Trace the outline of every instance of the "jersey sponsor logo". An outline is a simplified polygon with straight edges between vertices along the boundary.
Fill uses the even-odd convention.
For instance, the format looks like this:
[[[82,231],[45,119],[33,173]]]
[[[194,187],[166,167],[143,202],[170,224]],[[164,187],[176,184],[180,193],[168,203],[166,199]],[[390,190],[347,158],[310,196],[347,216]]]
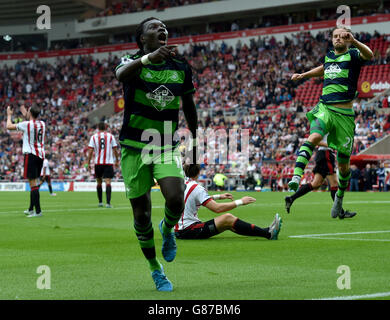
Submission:
[[[335,79],[342,70],[341,69],[337,64],[334,63],[330,65],[325,69],[324,74],[328,76],[327,77],[333,80],[334,79]]]
[[[152,105],[159,111],[160,111],[166,107],[173,101],[175,97],[171,91],[165,86],[161,85],[151,93],[147,93],[146,96],[151,102]]]
[[[177,72],[173,72],[171,76],[171,78],[174,82],[175,81],[179,78],[179,76]]]

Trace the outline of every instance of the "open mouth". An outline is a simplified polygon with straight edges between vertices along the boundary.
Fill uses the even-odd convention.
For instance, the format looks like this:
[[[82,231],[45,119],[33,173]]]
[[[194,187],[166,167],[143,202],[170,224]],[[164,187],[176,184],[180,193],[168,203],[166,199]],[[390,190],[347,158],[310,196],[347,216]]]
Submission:
[[[158,38],[157,36],[159,42],[161,45],[165,45],[167,42],[167,36],[165,32],[161,32],[158,36]]]

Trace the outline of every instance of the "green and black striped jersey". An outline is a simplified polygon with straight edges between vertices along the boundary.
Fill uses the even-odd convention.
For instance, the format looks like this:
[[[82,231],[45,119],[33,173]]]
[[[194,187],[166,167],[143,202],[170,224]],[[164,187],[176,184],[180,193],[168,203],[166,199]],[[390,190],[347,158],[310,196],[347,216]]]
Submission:
[[[176,147],[179,143],[180,138],[173,135],[177,131],[180,103],[180,97],[187,94],[193,93],[195,90],[192,80],[192,73],[191,68],[187,62],[177,59],[171,58],[159,64],[151,64],[143,66],[139,70],[137,75],[131,79],[123,83],[125,107],[122,127],[119,138],[121,146],[139,151],[144,150],[158,149],[162,151],[166,151]],[[121,66],[141,57],[138,55],[128,55],[121,58],[121,62],[115,69],[115,73]]]
[[[336,55],[334,51],[329,51],[325,57],[323,62],[324,72],[324,80],[322,94],[320,98],[320,101],[326,104],[350,102],[358,96],[357,88],[358,80],[361,68],[364,64],[365,60],[361,58],[359,49],[351,48],[348,51],[342,54]]]

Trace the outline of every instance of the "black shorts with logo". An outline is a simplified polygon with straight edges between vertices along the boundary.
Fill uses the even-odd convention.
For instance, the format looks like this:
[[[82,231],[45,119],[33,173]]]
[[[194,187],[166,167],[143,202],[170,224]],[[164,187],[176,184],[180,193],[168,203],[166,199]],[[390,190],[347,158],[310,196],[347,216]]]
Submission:
[[[212,219],[206,222],[198,222],[194,223],[183,230],[175,231],[175,234],[176,238],[181,239],[206,239],[211,237],[219,233],[216,228],[215,224],[214,219]]]
[[[107,178],[111,179],[115,176],[114,175],[113,165],[95,165],[95,178]]]
[[[329,150],[318,150],[315,159],[315,166],[313,170],[313,174],[320,173],[324,179],[327,175],[331,175],[335,173],[335,155],[333,151],[328,149]]]
[[[30,180],[39,178],[40,176],[43,164],[43,159],[33,154],[29,153],[28,154],[24,154],[24,179],[28,179]]]

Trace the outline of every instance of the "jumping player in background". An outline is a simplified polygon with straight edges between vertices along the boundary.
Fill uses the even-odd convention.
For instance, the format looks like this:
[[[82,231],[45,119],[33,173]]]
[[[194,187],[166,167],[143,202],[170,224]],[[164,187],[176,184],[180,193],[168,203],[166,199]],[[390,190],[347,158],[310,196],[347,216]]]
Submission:
[[[271,240],[277,240],[283,222],[277,213],[274,219],[270,226],[264,229],[241,220],[230,213],[223,214],[213,219],[203,222],[198,217],[198,211],[201,205],[218,214],[223,213],[242,205],[247,205],[256,201],[256,198],[245,196],[239,200],[223,203],[218,203],[214,200],[225,199],[233,200],[232,194],[227,193],[210,196],[204,188],[196,182],[200,172],[200,166],[191,166],[185,165],[184,169],[186,176],[190,179],[186,182],[185,199],[185,206],[184,211],[178,223],[175,227],[175,234],[178,239],[206,239],[221,233],[227,230],[229,230],[240,235],[249,236],[262,237]]]
[[[9,106],[7,108],[7,124],[6,126],[8,130],[17,130],[23,132],[23,145],[22,149],[24,156],[24,179],[28,179],[30,187],[30,204],[28,210],[24,211],[28,218],[42,216],[38,183],[45,155],[44,145],[45,133],[45,123],[37,119],[40,113],[39,108],[35,106],[30,108],[27,110],[23,104],[21,107],[21,111],[24,117],[29,120],[14,124],[12,122],[13,109]]]
[[[173,285],[166,277],[162,265],[156,257],[153,228],[151,218],[151,199],[150,190],[157,180],[165,200],[164,217],[158,226],[163,239],[162,248],[162,255],[167,262],[173,261],[176,255],[177,248],[173,228],[179,220],[184,208],[184,192],[185,188],[181,157],[178,148],[180,142],[179,137],[175,138],[174,132],[178,129],[178,118],[181,99],[184,115],[193,138],[195,138],[198,121],[196,108],[193,100],[194,86],[192,82],[192,73],[190,65],[180,56],[174,50],[176,46],[167,45],[168,35],[167,28],[163,22],[155,18],[148,18],[140,23],[136,30],[136,41],[140,50],[134,55],[129,55],[122,57],[121,62],[115,69],[115,76],[123,85],[125,105],[123,124],[119,139],[122,147],[121,167],[126,189],[126,194],[130,201],[132,207],[134,219],[134,229],[142,251],[149,265],[152,277],[158,291],[173,291]],[[192,148],[192,158],[197,155]]]
[[[291,196],[285,197],[285,206],[287,213],[290,213],[290,209],[294,201],[299,198],[312,191],[316,190],[322,186],[322,185],[326,178],[328,180],[331,197],[333,202],[335,197],[338,187],[337,177],[335,169],[335,155],[333,150],[329,148],[326,141],[328,135],[326,134],[323,139],[320,143],[315,157],[315,166],[313,170],[314,176],[314,180],[310,183],[304,184],[300,186],[296,193]],[[357,213],[355,212],[344,211],[342,208],[339,218],[341,219],[354,217]]]
[[[295,81],[313,77],[324,77],[323,91],[318,104],[306,115],[310,123],[310,134],[307,140],[300,148],[296,161],[293,179],[288,183],[290,190],[297,191],[305,168],[311,157],[314,149],[328,132],[329,136],[327,140],[330,148],[337,150],[337,159],[339,172],[338,177],[338,188],[331,212],[333,218],[341,215],[343,198],[350,178],[350,158],[354,140],[355,118],[352,102],[357,96],[357,83],[362,65],[373,58],[373,53],[369,47],[355,39],[349,29],[336,27],[331,32],[334,51],[329,51],[326,55],[323,64],[307,72],[300,74],[293,74],[291,79]]]
[[[90,139],[86,163],[86,166],[90,168],[90,164],[93,152],[95,155],[94,161],[95,167],[95,176],[97,184],[98,207],[103,207],[103,202],[102,198],[103,190],[102,188],[103,178],[106,185],[106,208],[112,208],[111,201],[111,180],[114,176],[114,155],[116,160],[116,165],[119,166],[120,155],[117,149],[117,144],[113,135],[106,131],[106,126],[104,122],[100,122],[98,125],[98,132],[93,135]]]
[[[43,166],[41,172],[41,181],[39,185],[40,188],[44,182],[47,182],[49,191],[51,196],[56,196],[56,193],[53,193],[53,191],[51,183],[50,166],[49,167],[48,155],[47,155],[43,162]]]

